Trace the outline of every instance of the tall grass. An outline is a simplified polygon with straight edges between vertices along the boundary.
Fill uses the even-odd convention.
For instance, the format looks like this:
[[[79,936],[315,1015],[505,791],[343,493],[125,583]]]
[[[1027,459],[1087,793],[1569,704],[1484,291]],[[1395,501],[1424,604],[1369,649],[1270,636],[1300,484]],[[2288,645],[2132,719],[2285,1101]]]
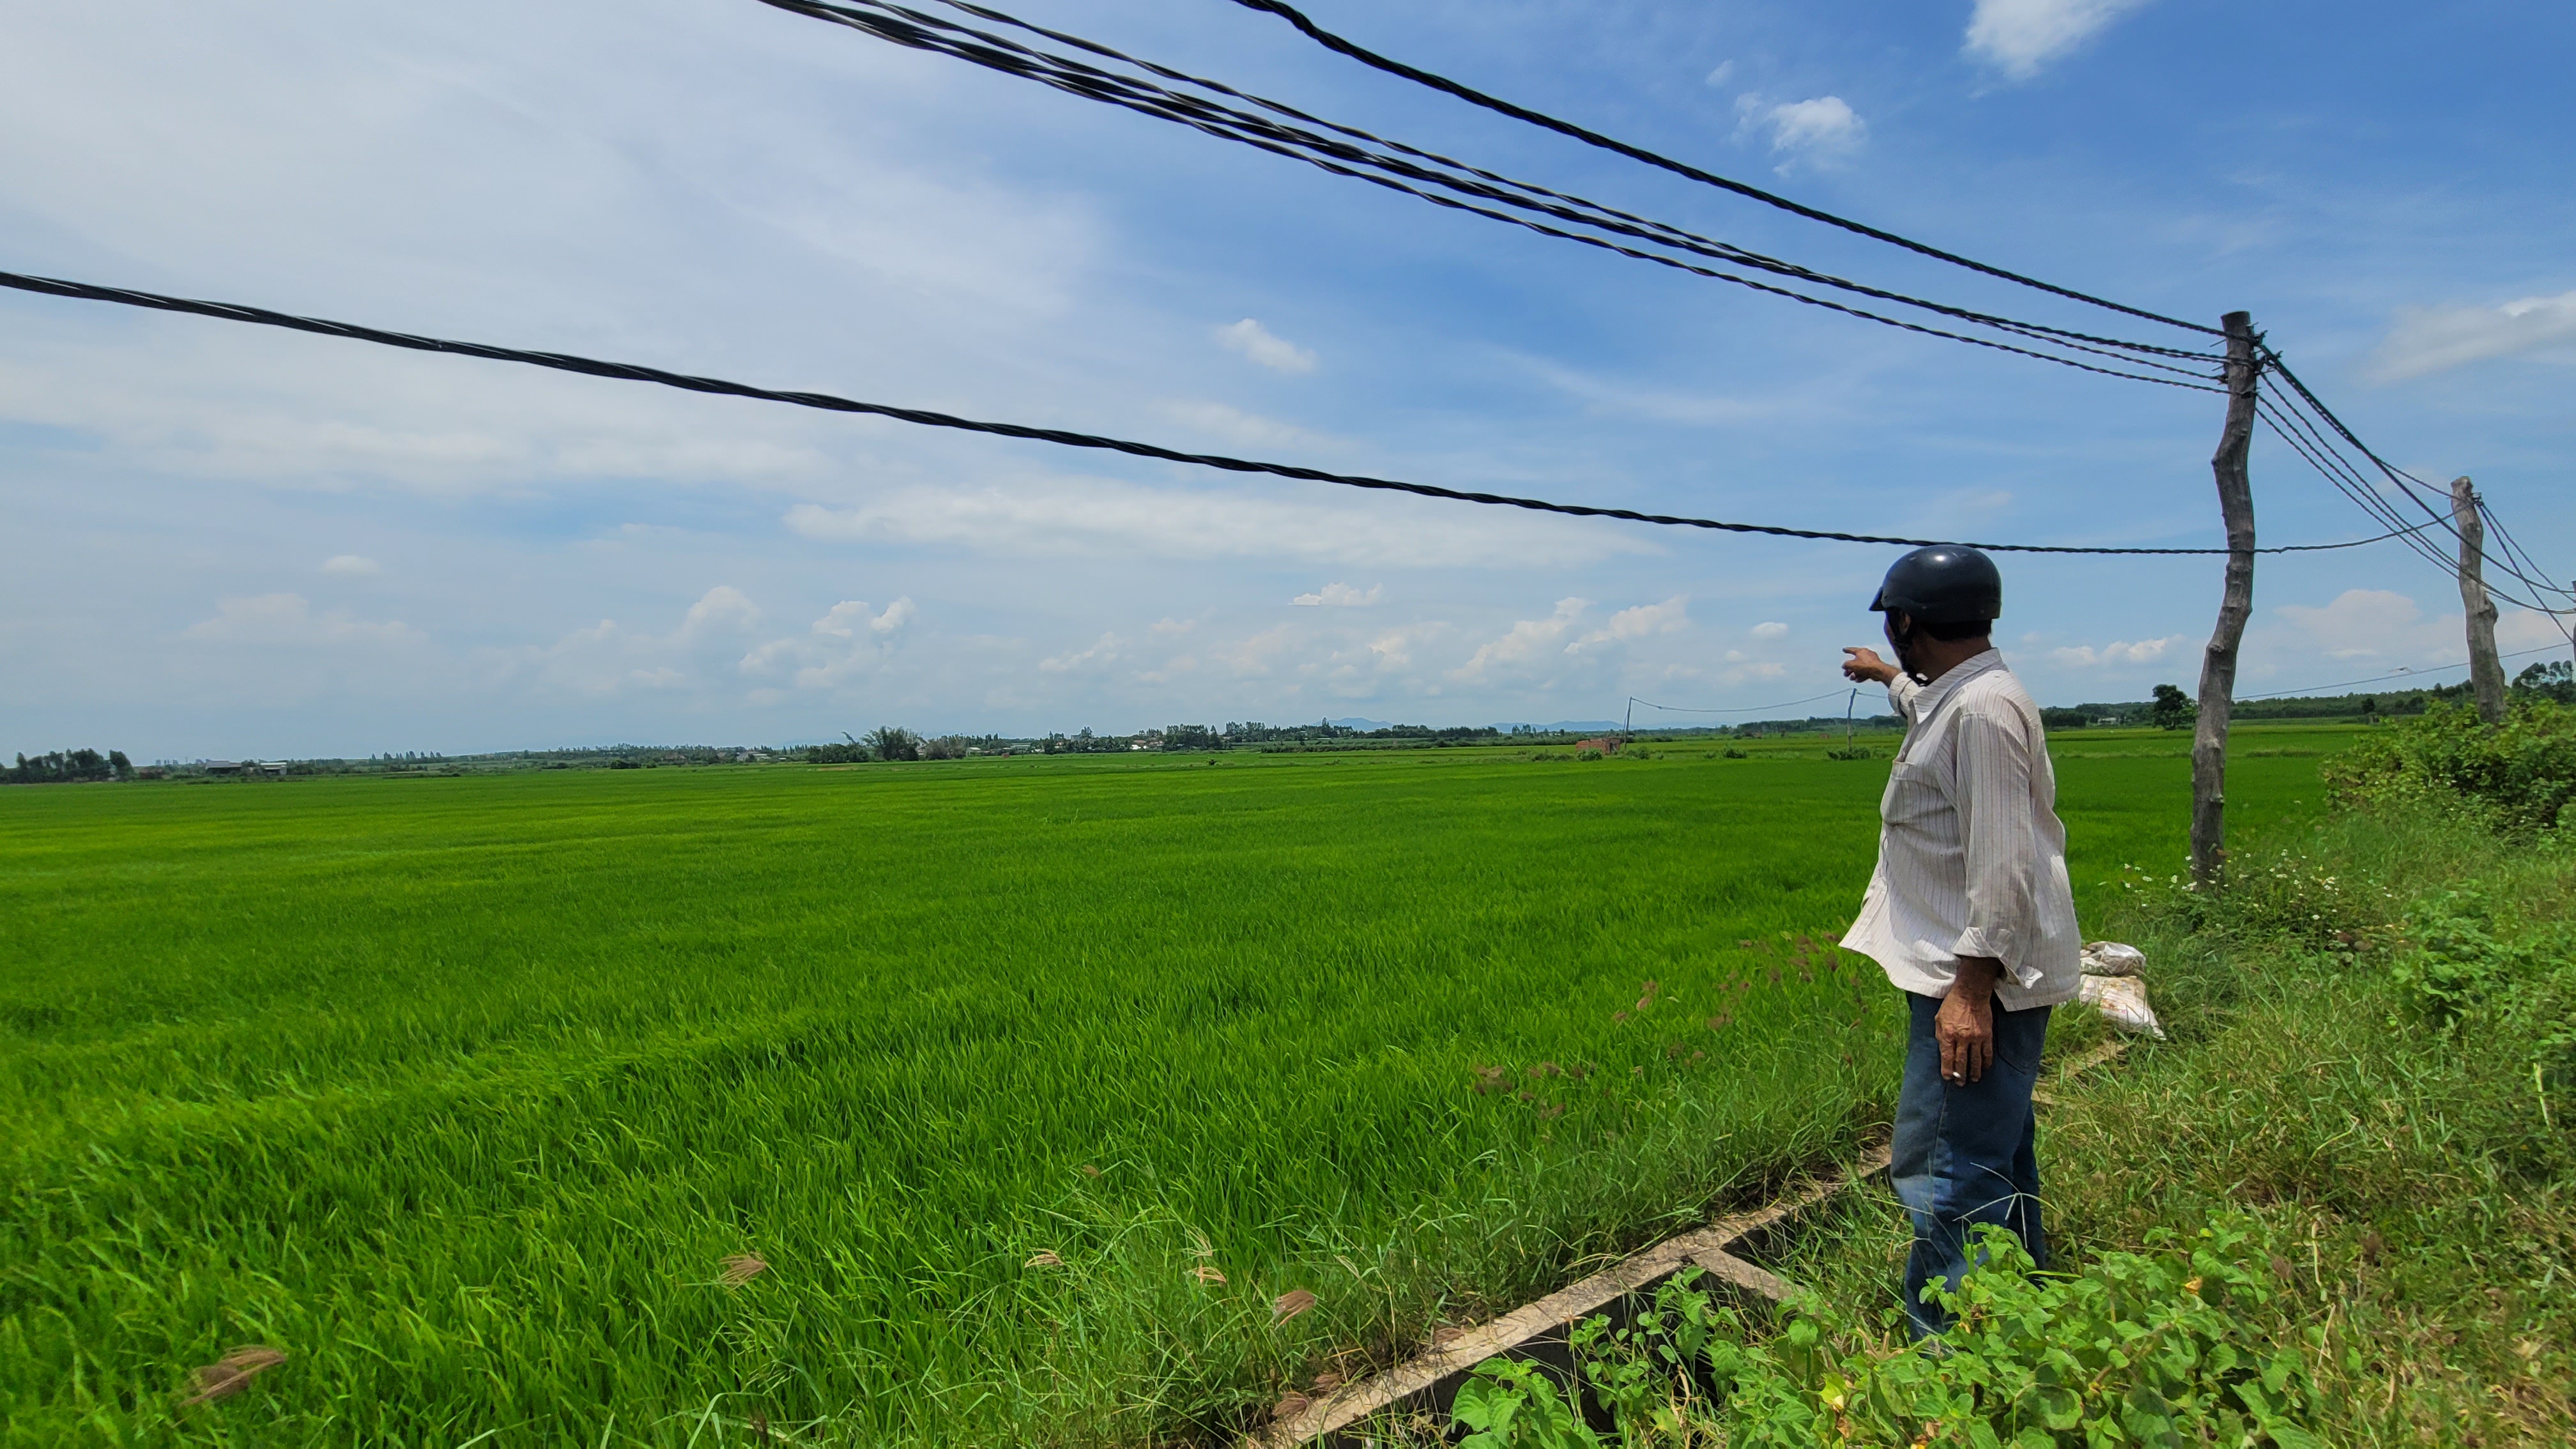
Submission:
[[[2575,1086],[2531,1006],[2576,1032],[2564,944],[2576,935],[2576,855],[2555,837],[2495,835],[2478,814],[2426,797],[2261,832],[2240,846],[2232,866],[2243,888],[2215,901],[2146,888],[2106,919],[2146,948],[2158,1004],[2174,1040],[2133,1049],[2116,1067],[2056,1087],[2042,1117],[2042,1172],[2053,1236],[2071,1264],[2143,1246],[2151,1233],[2249,1214],[2265,1233],[2277,1288],[2271,1327],[2278,1343],[2301,1347],[2318,1382],[2330,1443],[2363,1445],[2576,1443],[2576,1137],[2564,1098]],[[1892,1314],[1905,1227],[1891,1200],[1877,1193],[1846,1197],[1837,1230],[1816,1234],[1787,1266],[1837,1298]],[[2539,944],[2516,955],[2524,980],[2504,980],[2445,1019],[2423,1011],[2413,981],[2428,932],[2469,891],[2497,942]]]
[[[1800,941],[1837,931],[1868,874],[1881,770],[1770,751],[1739,762],[1681,750],[1571,770],[1500,751],[1107,764],[1072,762],[7,792],[0,800],[0,1401],[11,1443],[713,1444],[787,1433],[806,1443],[1141,1443],[1225,1434],[1336,1353],[1352,1369],[1768,1185],[1886,1119],[1902,1026],[1890,992]],[[2126,862],[2179,854],[2183,763],[2147,751],[2063,767],[2087,900]],[[251,1343],[288,1355],[228,1399],[182,1408],[200,1369]],[[2235,792],[2255,810],[2289,808],[2311,763],[2245,762]],[[1279,1322],[1273,1301],[1297,1289],[1319,1306]]]

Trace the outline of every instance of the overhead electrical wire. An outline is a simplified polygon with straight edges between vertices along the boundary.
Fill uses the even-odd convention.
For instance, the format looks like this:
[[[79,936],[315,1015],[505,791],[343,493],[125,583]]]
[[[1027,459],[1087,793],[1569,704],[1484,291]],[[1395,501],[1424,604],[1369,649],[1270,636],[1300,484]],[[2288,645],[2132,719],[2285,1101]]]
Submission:
[[[2236,696],[2236,702],[2279,698],[2320,690],[2338,689],[2404,678],[2414,678],[2428,674],[2469,667],[2469,661],[2458,661],[2441,665],[2426,666],[2421,669],[2402,669],[2395,673],[2349,681],[2254,694]],[[2527,657],[2536,654],[2557,652],[2559,646],[2553,645],[2501,654],[2497,656],[2499,660]]]
[[[1667,526],[1815,540],[1914,547],[1962,543],[1989,551],[2046,554],[2136,556],[2204,556],[2230,553],[2225,547],[2130,547],[2021,544],[1874,535],[1648,513],[1465,490],[1166,448],[1158,445],[1065,430],[969,419],[946,413],[863,401],[810,391],[789,391],[558,352],[514,348],[410,334],[246,306],[0,271],[0,286],[39,294],[199,316],[372,343],[406,350],[466,356],[618,380],[639,381],[704,394],[742,397],[834,412],[878,416],[906,423],[1101,450],[1232,472],[1262,474],[1350,487],[1582,517],[1596,517]],[[2333,551],[2365,546],[2394,534],[2332,543],[2274,546],[2254,550],[2266,554]]]
[[[2438,570],[2457,576],[2461,570],[2457,558],[2420,537],[2428,529],[2449,535],[2455,550],[2463,542],[2449,510],[2428,500],[2423,494],[2441,492],[2428,482],[2395,467],[2361,441],[2266,345],[2260,348],[2262,365],[2290,382],[2290,393],[2265,396],[2262,403],[2265,424],[2373,518],[2393,528],[2403,528],[2406,545]],[[2576,593],[2537,574],[2537,563],[2505,545],[2501,559],[2495,550],[2481,549],[2481,562],[2531,592],[2527,597],[2493,579],[2486,580],[2489,593],[2500,600],[2550,617],[2563,633],[2572,633],[2566,617],[2576,603]],[[2388,482],[2391,491],[2423,512],[2424,521],[2409,525],[2358,464],[2343,456],[2346,444],[2367,459]],[[2481,503],[2482,513],[2498,531],[2500,547],[2511,537],[2498,518]],[[2566,602],[2547,602],[2553,596]]]
[[[1843,289],[2003,327],[2027,329],[2056,337],[2167,356],[2214,359],[2214,353],[2127,341],[1969,311],[1859,284],[1613,207],[1503,175],[1358,128],[1325,119],[1280,102],[1239,90],[1227,84],[1152,62],[1080,36],[1036,24],[969,0],[936,0],[946,7],[1063,43],[1101,57],[1137,67],[1158,76],[1251,103],[1284,116],[1521,191],[1567,203],[1697,245],[1715,248],[1728,258]],[[779,6],[809,13],[848,0],[803,0]]]
[[[1814,208],[1502,99],[1449,78],[1376,53],[1322,27],[1283,0],[1235,0],[1238,4],[1282,18],[1318,44],[1362,63],[1502,114],[1798,215],[1999,278],[2122,313],[2209,335],[2216,329],[2042,281]],[[2409,502],[2426,514],[2425,522],[2411,525],[2378,500],[2376,490],[2315,430],[2268,415],[2264,421],[2314,467],[2430,562],[2456,575],[2460,566],[2418,537],[2427,528],[2458,532],[2441,509],[2424,497],[2434,486],[2392,465],[2369,447],[2265,345],[2259,344],[2261,359],[2281,373],[2306,409],[2377,468]],[[2498,574],[2532,591],[2527,599],[2490,583],[2490,592],[2511,603],[2548,614],[2576,641],[2576,629],[2563,617],[2576,611],[2576,589],[2545,577],[2536,561],[2512,541],[2509,530],[2488,510],[2486,514],[2502,548],[2482,555]],[[2304,442],[2290,437],[2294,428],[2311,434]],[[2563,606],[2540,602],[2552,597],[2565,601]],[[942,0],[962,7],[965,0]]]
[[[1443,76],[1388,58],[1324,29],[1283,0],[1235,0],[1240,5],[1279,16],[1318,44],[1373,68],[1425,85],[1473,104],[1617,154],[1806,218],[2006,281],[2098,307],[2200,333],[2223,336],[2221,329],[2157,313],[2052,283],[1953,253],[1882,229],[1824,211],[1499,98]]]
[[[2211,391],[2220,390],[2208,374],[2155,359],[2165,357],[2211,361],[2207,354],[2103,337],[1961,308],[1851,281],[1534,184],[1522,182],[1272,102],[963,0],[940,3],[1164,76],[1390,149],[1381,152],[1056,54],[885,0],[760,0],[773,8],[849,28],[890,42],[945,55],[1181,125],[1456,210],[1889,326],[2120,378]],[[1995,330],[2030,343],[2096,355],[2173,375],[2148,376],[1885,315],[1508,212],[1497,205],[1780,276],[1896,303]]]

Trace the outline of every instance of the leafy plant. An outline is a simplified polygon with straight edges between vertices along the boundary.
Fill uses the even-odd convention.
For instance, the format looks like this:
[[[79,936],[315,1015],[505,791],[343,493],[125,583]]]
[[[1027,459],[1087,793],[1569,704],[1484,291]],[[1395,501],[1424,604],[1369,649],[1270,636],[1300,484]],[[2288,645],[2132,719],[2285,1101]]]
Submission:
[[[1497,1358],[1479,1365],[1459,1391],[1452,1410],[1456,1422],[1471,1431],[1459,1444],[1459,1449],[1597,1449],[1601,1441],[1582,1419],[1578,1409],[1545,1373],[1529,1362]]]
[[[2343,803],[2355,803],[2443,796],[2468,804],[2504,832],[2525,834],[2555,826],[2567,802],[2576,796],[2576,711],[2540,697],[2516,703],[2503,725],[2487,725],[2471,708],[2436,701],[2419,719],[2388,727],[2323,764],[2320,775]]]
[[[1735,1449],[1812,1449],[1819,1445],[2093,1446],[2136,1443],[2316,1446],[2317,1393],[2309,1362],[2321,1339],[2281,1345],[2257,1321],[2269,1297],[2270,1250],[2249,1220],[2218,1221],[2186,1240],[2165,1232],[2148,1254],[2110,1253],[2078,1275],[2039,1274],[2016,1237],[1993,1226],[1979,1228],[1982,1263],[1955,1290],[1928,1289],[1952,1315],[1953,1328],[1924,1347],[1879,1341],[1850,1315],[1815,1299],[1794,1303],[1787,1328],[1763,1342],[1735,1309],[1716,1303],[1691,1275],[1670,1280],[1631,1328],[1613,1331],[1597,1317],[1578,1328],[1572,1340],[1594,1399],[1611,1413],[1625,1446],[1718,1440]],[[1528,1387],[1526,1404],[1498,1419],[1494,1387],[1479,1392],[1473,1412],[1507,1426],[1534,1422],[1542,1391]],[[1590,1441],[1471,1437],[1483,1449]],[[1516,1386],[1545,1382],[1524,1364],[1508,1369]]]

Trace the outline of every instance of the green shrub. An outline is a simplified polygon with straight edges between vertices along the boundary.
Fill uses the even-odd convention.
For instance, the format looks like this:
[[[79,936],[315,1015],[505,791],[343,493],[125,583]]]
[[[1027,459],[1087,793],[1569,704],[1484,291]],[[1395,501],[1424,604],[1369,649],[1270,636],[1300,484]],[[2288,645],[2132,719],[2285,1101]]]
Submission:
[[[2468,802],[2500,829],[2521,834],[2555,826],[2567,801],[2576,795],[2576,712],[2544,698],[2516,703],[2504,724],[2490,727],[2466,706],[2434,702],[2419,719],[2388,727],[2321,766],[2322,777],[2343,803],[2352,804],[2446,796]]]
[[[2499,927],[2486,899],[2472,890],[2437,894],[2408,916],[2409,946],[2390,966],[2390,977],[2407,1016],[2448,1030],[2476,1014],[2484,1034],[2498,1042],[2527,1044],[2539,1087],[2566,1089],[2576,1077],[2576,935],[2562,921],[2545,930],[2516,933]]]
[[[1571,1340],[1586,1383],[1627,1447],[1721,1441],[1732,1449],[1811,1449],[1817,1445],[1954,1443],[2031,1449],[2135,1443],[2320,1446],[2311,1359],[2319,1334],[2280,1343],[2267,1280],[2278,1268],[2251,1220],[2223,1218],[2186,1240],[2161,1232],[2145,1254],[2108,1253],[2077,1275],[2037,1273],[2015,1237],[1991,1226],[1979,1229],[1982,1263],[1954,1292],[1933,1288],[1955,1323],[1939,1340],[1921,1346],[1878,1339],[1852,1316],[1815,1297],[1794,1302],[1786,1329],[1761,1342],[1737,1310],[1717,1303],[1691,1272],[1667,1282],[1631,1328],[1613,1331],[1601,1317],[1579,1324]],[[1530,1366],[1496,1360],[1480,1366],[1456,1409],[1478,1449],[1535,1449],[1600,1442]]]

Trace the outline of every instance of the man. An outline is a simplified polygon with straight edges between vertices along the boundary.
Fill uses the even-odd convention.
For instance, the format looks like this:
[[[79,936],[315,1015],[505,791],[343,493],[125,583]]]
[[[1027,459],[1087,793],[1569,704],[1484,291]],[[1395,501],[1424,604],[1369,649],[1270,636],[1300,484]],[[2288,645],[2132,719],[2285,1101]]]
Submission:
[[[1954,1289],[1970,1265],[1972,1226],[1991,1222],[2013,1231],[2043,1267],[2048,1258],[2041,1220],[2032,1095],[2052,1006],[2078,995],[2080,946],[2040,711],[1989,642],[1990,625],[2001,613],[2001,577],[1990,559],[1970,547],[1938,546],[1912,551],[1890,569],[1875,602],[1895,664],[1868,648],[1846,648],[1846,677],[1884,685],[1908,727],[1883,798],[1879,860],[1859,917],[1840,944],[1875,959],[1910,1002],[1911,1033],[1893,1143],[1892,1178],[1915,1231],[1905,1276],[1906,1307],[1918,1337],[1941,1332],[1948,1316],[1922,1294],[1936,1278]]]

